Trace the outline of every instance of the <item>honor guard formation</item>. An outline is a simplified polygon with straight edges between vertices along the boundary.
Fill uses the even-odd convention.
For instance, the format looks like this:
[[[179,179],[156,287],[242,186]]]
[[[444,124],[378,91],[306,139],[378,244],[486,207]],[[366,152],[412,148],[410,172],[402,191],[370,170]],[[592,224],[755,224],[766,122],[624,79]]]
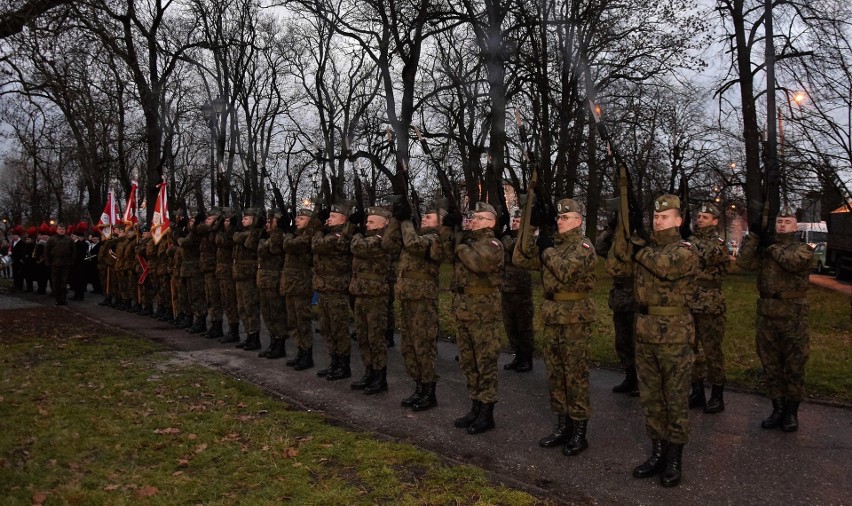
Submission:
[[[331,382],[357,377],[348,387],[368,397],[387,393],[388,352],[397,322],[401,333],[400,352],[412,386],[399,403],[417,413],[438,406],[436,363],[437,359],[439,275],[442,264],[451,264],[452,317],[457,323],[456,345],[470,403],[452,423],[472,436],[495,428],[501,332],[505,332],[515,358],[502,369],[523,374],[533,369],[535,311],[542,320],[541,350],[555,425],[538,443],[543,448],[559,448],[565,456],[579,456],[589,445],[589,423],[593,415],[589,392],[589,366],[592,325],[600,315],[589,295],[596,284],[597,255],[605,256],[605,271],[613,277],[608,303],[615,332],[615,348],[626,378],[611,391],[640,398],[650,450],[647,460],[632,469],[634,478],[658,477],[664,487],[676,486],[681,480],[684,445],[689,441],[689,410],[712,414],[724,411],[725,364],[722,350],[726,309],[722,286],[731,259],[719,234],[719,209],[708,202],[697,209],[695,230],[684,236],[681,198],[666,193],[655,200],[651,232],[620,233],[616,216],[594,246],[584,235],[585,205],[567,197],[547,206],[534,192],[522,210],[499,210],[486,202],[475,202],[466,215],[437,201],[420,210],[403,198],[392,205],[354,210],[350,201],[304,205],[296,210],[215,208],[150,228],[127,222],[104,231],[83,224],[14,228],[10,255],[15,289],[45,293],[49,283],[57,305],[66,305],[66,287],[73,289],[73,300],[82,300],[88,286],[105,295],[101,305],[167,321],[191,333],[273,359],[288,358],[285,365],[299,372],[316,369],[316,376]],[[773,233],[748,233],[735,260],[741,268],[757,271],[758,290],[756,343],[773,409],[761,427],[796,432],[808,353],[807,294],[813,250],[795,237],[797,225],[793,210],[784,205],[778,214]],[[315,305],[328,356],[315,357],[311,306]],[[532,272],[540,273],[544,297],[539,308],[533,308]],[[261,322],[271,338],[267,349],[261,350]],[[360,365],[352,361],[352,340],[356,341]],[[393,321],[396,300],[400,321]]]

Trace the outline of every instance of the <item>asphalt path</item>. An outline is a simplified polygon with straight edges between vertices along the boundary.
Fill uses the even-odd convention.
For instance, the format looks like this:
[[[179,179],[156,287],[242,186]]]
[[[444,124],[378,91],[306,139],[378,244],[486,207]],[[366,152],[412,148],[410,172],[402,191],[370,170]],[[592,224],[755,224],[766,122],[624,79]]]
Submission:
[[[665,489],[655,479],[637,480],[631,477],[631,469],[646,459],[650,444],[644,433],[644,423],[638,398],[610,393],[611,387],[622,380],[620,372],[599,368],[591,369],[592,417],[589,424],[589,449],[575,457],[564,457],[559,448],[545,450],[537,445],[538,439],[550,432],[556,417],[550,412],[543,363],[536,359],[533,372],[522,374],[501,370],[512,356],[500,355],[499,402],[495,409],[496,430],[472,437],[451,423],[470,408],[464,380],[457,362],[454,343],[439,342],[437,407],[419,414],[399,406],[399,401],[410,394],[413,383],[406,377],[398,347],[389,349],[388,392],[371,397],[352,391],[348,385],[364,372],[353,341],[353,379],[332,382],[316,376],[316,370],[328,364],[323,339],[315,334],[315,369],[297,372],[285,366],[283,360],[267,360],[227,345],[212,342],[150,318],[98,306],[94,295],[85,300],[55,310],[79,315],[166,344],[181,357],[260,386],[295,408],[322,413],[332,422],[394,441],[408,442],[431,451],[452,462],[472,464],[486,469],[495,481],[566,503],[609,504],[846,504],[852,502],[852,482],[849,471],[852,460],[852,416],[848,408],[805,402],[800,409],[800,431],[793,433],[760,429],[759,422],[772,410],[769,401],[759,395],[729,391],[725,393],[726,411],[712,416],[693,410],[690,417],[690,442],[684,449],[684,477],[679,487]],[[34,304],[53,304],[44,296],[0,294],[0,309],[13,309]],[[291,342],[287,343],[288,354],[295,351]],[[264,349],[269,338],[262,332]]]

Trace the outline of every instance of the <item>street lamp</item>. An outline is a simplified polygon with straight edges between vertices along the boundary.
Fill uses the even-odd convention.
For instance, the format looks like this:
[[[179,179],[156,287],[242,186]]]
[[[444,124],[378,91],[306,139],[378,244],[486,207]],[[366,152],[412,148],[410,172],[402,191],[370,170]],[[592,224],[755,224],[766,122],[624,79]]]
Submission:
[[[216,202],[217,182],[216,159],[216,147],[219,130],[218,126],[219,122],[219,118],[225,108],[225,99],[220,95],[214,100],[205,102],[201,107],[202,114],[207,122],[210,130],[210,145],[211,153],[210,157],[211,173],[211,208]],[[219,195],[219,204],[223,204],[223,196]]]
[[[785,150],[785,134],[783,120],[782,108],[778,108],[777,114],[778,118],[779,150],[779,156],[781,172],[781,176],[783,185],[782,192],[786,195],[787,190],[786,186],[786,172],[785,167],[786,163]],[[803,91],[799,91],[791,94],[785,90],[785,95],[788,108],[790,112],[790,118],[793,118],[793,102],[799,107],[802,107],[807,98],[807,94]]]

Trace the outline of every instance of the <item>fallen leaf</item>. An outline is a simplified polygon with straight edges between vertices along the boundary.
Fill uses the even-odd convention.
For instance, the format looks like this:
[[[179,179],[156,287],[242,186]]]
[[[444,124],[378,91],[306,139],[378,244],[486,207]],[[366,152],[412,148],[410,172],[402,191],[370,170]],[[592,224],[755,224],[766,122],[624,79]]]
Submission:
[[[120,486],[117,484],[110,484],[103,487],[103,490],[108,491],[112,491],[117,490]]]
[[[39,405],[38,410],[39,415],[43,416],[47,416],[49,414],[47,410],[40,406]]]
[[[294,458],[298,456],[299,452],[296,448],[290,447],[285,449],[283,453],[284,453],[285,458]]]
[[[32,500],[32,504],[35,505],[41,505],[46,501],[47,497],[47,493],[45,492],[36,492],[33,496]]]
[[[294,462],[292,465],[292,467],[301,467],[302,465],[302,463],[300,462]]]
[[[172,476],[175,477],[183,475],[185,473],[182,471],[174,471],[176,472],[172,473]]]
[[[330,448],[334,446],[335,445],[328,443],[327,443],[319,445],[323,448]]]
[[[267,445],[265,445],[260,449],[263,451],[267,451],[271,448]]]
[[[179,466],[184,467],[188,466],[190,462],[188,459],[180,458],[182,459],[178,459],[178,464]]]
[[[139,489],[138,494],[143,497],[151,497],[158,494],[159,490],[153,486],[146,485]]]
[[[197,437],[197,435],[193,433],[191,433],[187,436],[189,440],[195,440]]]
[[[155,429],[153,432],[156,434],[178,434],[182,431],[178,428],[170,427],[163,429]]]
[[[248,406],[245,403],[241,402],[239,403],[238,403],[237,407],[240,408],[244,408]]]
[[[199,454],[205,451],[208,446],[206,443],[202,443],[198,445],[197,446],[195,452],[197,454]]]

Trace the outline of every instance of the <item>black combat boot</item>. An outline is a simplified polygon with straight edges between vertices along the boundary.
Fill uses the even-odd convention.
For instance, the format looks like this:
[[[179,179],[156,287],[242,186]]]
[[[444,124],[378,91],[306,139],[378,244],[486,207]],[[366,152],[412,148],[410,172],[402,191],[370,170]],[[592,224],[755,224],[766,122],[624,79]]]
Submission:
[[[788,401],[785,404],[783,418],[781,424],[782,431],[787,432],[794,432],[798,430],[798,421],[797,416],[798,408],[800,403],[797,401]]]
[[[191,315],[185,315],[184,317],[177,325],[178,328],[187,329],[192,327],[193,323],[193,316]]]
[[[349,353],[344,355],[340,355],[339,360],[339,368],[329,372],[325,379],[330,381],[334,381],[343,379],[351,377],[350,358]]]
[[[262,346],[258,332],[248,334],[245,342],[242,348],[245,351],[254,351],[258,350],[262,348]]]
[[[223,324],[223,320],[214,320],[211,324],[210,329],[202,335],[207,339],[218,339],[224,337]]]
[[[638,466],[633,471],[634,478],[648,478],[656,475],[663,471],[666,466],[666,461],[665,454],[668,445],[666,441],[656,439],[652,441],[652,451],[650,456],[645,462]]]
[[[764,429],[772,429],[781,427],[782,421],[784,417],[784,411],[785,405],[783,399],[772,399],[773,412],[768,417],[761,422],[761,427]]]
[[[619,384],[611,388],[613,393],[627,393],[633,396],[638,395],[638,382],[636,370],[635,366],[631,366],[626,369],[625,379]],[[636,391],[636,395],[632,394]]]
[[[296,356],[291,359],[287,360],[284,364],[289,367],[293,367],[297,365],[302,358],[304,352],[305,351],[298,347]]]
[[[532,357],[532,353],[521,353],[521,359],[518,364],[515,368],[515,371],[519,373],[523,373],[532,371],[533,367]]]
[[[516,369],[518,365],[521,361],[521,353],[517,351],[514,355],[513,360],[509,363],[505,364],[503,367],[504,370],[516,370]]]
[[[588,443],[586,437],[587,432],[588,420],[572,420],[573,429],[570,438],[566,443],[562,451],[563,454],[567,456],[573,456],[577,455],[583,451],[588,447]]]
[[[495,403],[482,403],[479,411],[474,421],[468,426],[466,430],[468,434],[480,434],[492,429],[495,427],[493,415],[493,411]]]
[[[480,410],[482,406],[481,402],[477,400],[473,400],[472,405],[470,410],[467,414],[462,417],[455,420],[453,425],[458,428],[466,428],[470,426],[477,417]]]
[[[412,406],[412,410],[416,412],[424,411],[436,406],[437,406],[436,389],[436,382],[429,382],[422,385],[422,393]]]
[[[146,304],[142,306],[142,310],[139,313],[140,316],[149,316],[153,314],[153,310],[152,305]]]
[[[699,380],[692,383],[691,390],[688,397],[688,405],[689,409],[705,408],[706,404],[706,396],[704,388],[703,380]]]
[[[294,370],[300,371],[312,368],[314,364],[312,356],[312,347],[299,351],[303,353],[301,358],[298,363],[294,365]]]
[[[553,432],[547,436],[540,439],[539,446],[547,448],[554,447],[567,441],[571,434],[572,430],[570,422],[570,419],[567,414],[559,413],[557,417],[557,423]]]
[[[724,386],[722,385],[717,385],[713,384],[711,387],[711,394],[704,409],[704,413],[711,414],[719,413],[725,409],[723,396]]]
[[[373,395],[384,392],[388,390],[388,386],[386,378],[387,367],[384,367],[376,371],[372,380],[364,389],[364,395]]]
[[[372,383],[375,373],[372,366],[367,366],[364,374],[360,380],[354,382],[350,385],[352,390],[361,390],[365,389],[368,385]]]
[[[206,315],[205,316],[197,317],[195,321],[194,325],[187,330],[190,333],[195,334],[199,334],[207,332]]]
[[[112,303],[111,298],[111,296],[107,295],[106,295],[102,301],[97,304],[100,306],[108,306]]]
[[[340,366],[340,357],[336,354],[332,353],[330,356],[330,362],[329,366],[324,369],[320,370],[316,373],[318,377],[327,377],[330,372],[337,370]]]
[[[271,337],[269,346],[263,351],[258,354],[258,357],[264,358],[268,358],[270,354],[274,352],[280,345],[280,341],[284,341],[282,339]]]
[[[228,334],[220,338],[219,341],[221,343],[230,343],[239,342],[240,340],[239,322],[229,324],[229,330]]]
[[[665,467],[662,473],[660,480],[661,485],[665,487],[674,487],[680,483],[682,471],[682,456],[683,444],[673,443],[669,443],[666,452],[666,460]]]
[[[271,352],[266,355],[266,359],[278,359],[286,357],[286,338],[276,338],[277,346],[273,348]]]
[[[400,403],[402,407],[412,407],[420,396],[422,395],[423,389],[423,384],[419,381],[415,381],[415,389],[411,395],[401,401]]]

